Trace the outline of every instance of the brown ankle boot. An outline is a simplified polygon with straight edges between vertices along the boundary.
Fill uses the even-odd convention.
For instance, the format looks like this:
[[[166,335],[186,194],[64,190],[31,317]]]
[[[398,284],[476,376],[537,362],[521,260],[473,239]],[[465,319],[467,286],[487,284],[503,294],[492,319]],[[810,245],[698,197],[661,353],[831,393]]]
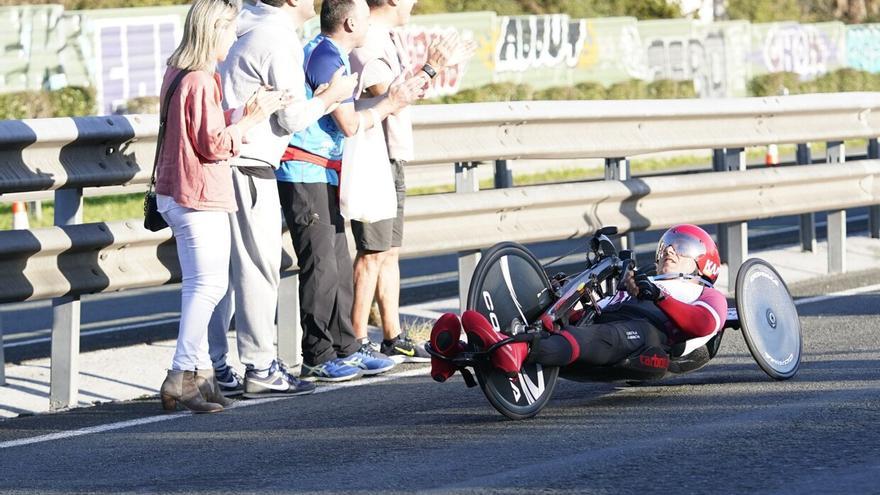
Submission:
[[[192,371],[168,370],[167,376],[161,387],[160,394],[163,409],[167,411],[173,411],[177,409],[178,403],[187,409],[195,413],[206,413],[219,412],[223,410],[223,406],[217,403],[209,402],[205,400],[197,384],[196,373]]]
[[[196,379],[202,395],[208,402],[216,403],[226,407],[233,405],[235,401],[222,395],[217,381],[213,369],[202,370],[196,370]]]

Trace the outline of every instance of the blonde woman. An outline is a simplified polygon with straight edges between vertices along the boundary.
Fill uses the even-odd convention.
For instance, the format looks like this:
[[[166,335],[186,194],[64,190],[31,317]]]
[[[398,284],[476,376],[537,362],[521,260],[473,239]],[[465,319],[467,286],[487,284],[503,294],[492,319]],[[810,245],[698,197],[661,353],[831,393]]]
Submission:
[[[178,403],[194,412],[218,412],[231,403],[220,394],[215,381],[208,349],[207,328],[214,309],[227,290],[231,239],[229,213],[237,210],[228,160],[238,154],[243,136],[253,127],[290,102],[282,93],[261,89],[250,98],[243,108],[224,112],[221,106],[222,95],[219,76],[215,72],[216,64],[224,59],[236,38],[236,19],[240,7],[239,0],[194,0],[186,19],[182,41],[169,59],[161,94],[165,119],[164,138],[157,167],[156,193],[159,210],[171,228],[176,240],[183,281],[180,325],[175,354],[160,393],[164,410],[175,410]]]

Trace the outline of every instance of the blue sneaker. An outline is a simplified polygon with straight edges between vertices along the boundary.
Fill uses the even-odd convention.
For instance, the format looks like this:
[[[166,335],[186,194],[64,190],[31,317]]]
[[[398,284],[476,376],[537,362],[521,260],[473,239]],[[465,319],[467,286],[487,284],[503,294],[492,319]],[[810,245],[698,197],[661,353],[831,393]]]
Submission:
[[[374,375],[383,373],[393,368],[396,364],[394,361],[384,354],[377,352],[368,340],[354,353],[349,356],[342,358],[342,362],[348,365],[360,368],[364,375]]]
[[[344,363],[341,358],[336,358],[314,366],[302,365],[302,371],[300,376],[301,380],[316,381],[338,382],[350,380],[362,376],[361,369],[355,366],[351,366]]]

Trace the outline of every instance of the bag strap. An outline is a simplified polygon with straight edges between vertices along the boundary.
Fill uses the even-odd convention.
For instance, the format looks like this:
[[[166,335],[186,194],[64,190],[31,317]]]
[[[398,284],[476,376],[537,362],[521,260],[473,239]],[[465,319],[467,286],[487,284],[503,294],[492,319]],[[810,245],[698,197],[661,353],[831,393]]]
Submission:
[[[157,143],[151,179],[149,187],[150,193],[156,184],[156,173],[158,162],[161,152],[165,134],[166,124],[171,99],[183,78],[191,71],[187,70],[180,70],[168,87],[163,104],[160,108],[160,123],[157,138]]]

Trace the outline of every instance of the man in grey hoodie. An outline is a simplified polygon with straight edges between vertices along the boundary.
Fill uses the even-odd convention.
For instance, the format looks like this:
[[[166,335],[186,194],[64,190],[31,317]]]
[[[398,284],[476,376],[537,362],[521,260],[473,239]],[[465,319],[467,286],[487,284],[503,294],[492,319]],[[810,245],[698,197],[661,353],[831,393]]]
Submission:
[[[291,134],[309,126],[352,95],[358,77],[338,74],[311,99],[306,99],[302,47],[297,29],[316,14],[313,0],[261,0],[252,5],[246,3],[238,17],[237,40],[223,63],[217,66],[223,80],[224,108],[236,108],[260,87],[267,86],[283,92],[292,103],[245,135],[240,156],[231,160],[238,212],[231,213],[232,247],[229,291],[217,307],[209,327],[209,347],[218,382],[226,395],[242,393],[247,397],[296,395],[313,392],[314,385],[294,378],[277,359],[274,341],[282,247],[281,216],[279,197],[274,170],[278,166]],[[226,335],[234,312],[239,356],[246,369],[244,380],[226,362],[228,347]]]

